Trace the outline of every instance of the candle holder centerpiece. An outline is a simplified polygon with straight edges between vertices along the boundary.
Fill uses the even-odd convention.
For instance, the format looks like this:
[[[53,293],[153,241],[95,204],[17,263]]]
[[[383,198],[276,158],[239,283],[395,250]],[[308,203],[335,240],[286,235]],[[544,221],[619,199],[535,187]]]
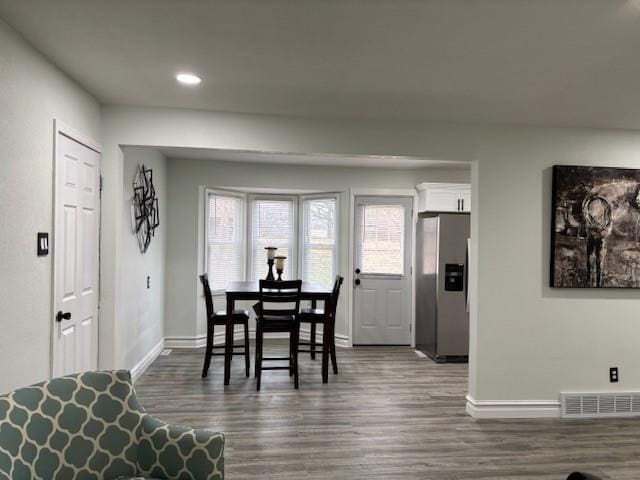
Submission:
[[[266,278],[266,280],[270,280],[271,281],[275,280],[274,273],[273,275],[273,270],[275,254],[277,247],[268,246],[264,248],[267,250],[267,256],[268,272]]]
[[[285,261],[287,257],[285,256],[275,256],[275,261],[276,269],[278,276],[277,281],[282,281],[282,274],[284,270],[284,261]]]

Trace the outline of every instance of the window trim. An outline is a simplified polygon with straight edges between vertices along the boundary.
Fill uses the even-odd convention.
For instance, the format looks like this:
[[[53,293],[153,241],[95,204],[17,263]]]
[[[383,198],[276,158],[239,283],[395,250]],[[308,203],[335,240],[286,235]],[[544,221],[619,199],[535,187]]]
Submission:
[[[299,200],[300,204],[299,211],[299,225],[300,225],[298,238],[299,244],[298,263],[299,267],[297,276],[301,279],[304,271],[304,252],[305,242],[304,233],[306,225],[305,221],[304,202],[310,200],[332,199],[335,200],[336,206],[335,244],[333,254],[334,277],[339,274],[340,258],[340,194],[337,192],[324,192],[320,193],[316,193],[303,195],[299,195]]]
[[[210,202],[210,196],[233,197],[241,199],[240,229],[241,237],[241,276],[244,281],[247,277],[247,242],[246,230],[247,216],[247,197],[246,193],[231,190],[206,187],[204,194],[205,206],[204,229],[204,266],[203,271],[209,275],[209,246],[208,241]],[[212,295],[225,295],[225,289],[220,290],[212,290]]]
[[[245,250],[246,254],[246,263],[245,278],[254,279],[256,272],[253,271],[254,261],[253,213],[254,203],[257,200],[272,200],[291,201],[293,205],[292,219],[294,223],[293,228],[292,255],[286,259],[295,262],[292,269],[290,263],[290,269],[295,278],[300,278],[300,273],[298,260],[300,241],[300,234],[299,209],[300,195],[283,193],[283,194],[248,193],[246,201],[246,246]]]

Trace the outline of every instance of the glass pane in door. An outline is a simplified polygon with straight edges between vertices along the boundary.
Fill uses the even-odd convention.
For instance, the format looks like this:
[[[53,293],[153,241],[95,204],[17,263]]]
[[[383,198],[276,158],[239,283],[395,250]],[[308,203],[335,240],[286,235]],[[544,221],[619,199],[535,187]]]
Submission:
[[[404,275],[404,267],[405,205],[385,205],[369,204],[359,206],[360,234],[359,264],[363,274],[396,275]]]

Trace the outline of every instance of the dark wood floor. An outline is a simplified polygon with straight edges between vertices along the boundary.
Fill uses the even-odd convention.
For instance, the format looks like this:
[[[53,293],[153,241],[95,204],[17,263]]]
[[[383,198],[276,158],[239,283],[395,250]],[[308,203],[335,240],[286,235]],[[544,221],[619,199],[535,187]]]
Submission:
[[[203,350],[175,350],[168,356],[160,356],[136,384],[139,396],[149,412],[171,422],[225,432],[227,440],[225,454],[226,478],[230,480],[272,480],[431,479],[453,480],[476,479],[564,479],[571,470],[580,468],[594,472],[607,479],[636,480],[640,477],[640,419],[626,419],[587,421],[535,420],[476,421],[465,414],[467,367],[459,364],[438,365],[416,355],[411,349],[397,347],[338,349],[340,375],[330,374],[329,384],[321,384],[320,360],[311,361],[307,355],[301,356],[301,390],[295,391],[287,372],[264,372],[261,392],[255,392],[255,378],[245,378],[242,359],[237,356],[233,363],[231,386],[223,387],[222,357],[214,357],[208,379],[200,379]],[[280,340],[268,340],[266,348],[271,351],[285,346]]]

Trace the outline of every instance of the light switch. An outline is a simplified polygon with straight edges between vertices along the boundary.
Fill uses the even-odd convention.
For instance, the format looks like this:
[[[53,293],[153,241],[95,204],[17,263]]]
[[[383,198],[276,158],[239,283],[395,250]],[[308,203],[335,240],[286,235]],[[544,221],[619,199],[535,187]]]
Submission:
[[[49,252],[49,234],[46,232],[37,232],[37,256],[47,256]]]

